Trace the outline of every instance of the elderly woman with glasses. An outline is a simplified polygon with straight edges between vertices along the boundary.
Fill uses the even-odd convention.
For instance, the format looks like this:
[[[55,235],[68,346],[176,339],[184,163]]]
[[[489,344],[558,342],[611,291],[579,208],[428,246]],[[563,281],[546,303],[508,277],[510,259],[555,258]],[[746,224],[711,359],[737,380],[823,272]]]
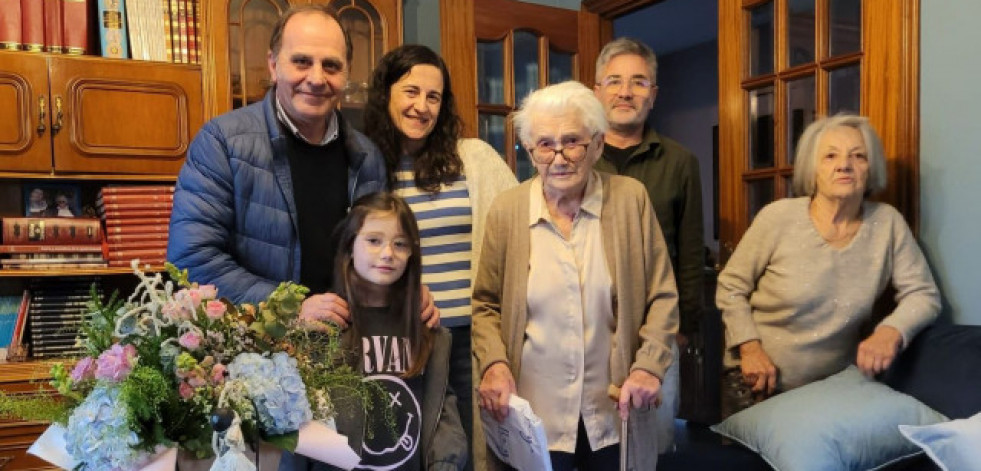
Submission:
[[[654,470],[657,458],[657,446],[651,446],[661,379],[673,360],[670,347],[678,327],[677,294],[667,249],[644,187],[633,178],[597,173],[592,168],[601,154],[606,121],[603,108],[591,90],[576,82],[564,82],[531,93],[514,116],[514,123],[539,175],[498,197],[489,212],[473,298],[473,349],[481,379],[479,387],[480,406],[500,420],[507,414],[511,394],[526,398],[543,421],[554,470],[616,470],[622,442],[626,437],[629,468]],[[620,424],[629,417],[628,437],[620,436]]]
[[[802,386],[836,373],[853,364],[870,377],[882,372],[921,329],[933,322],[940,310],[940,296],[926,261],[902,215],[888,204],[867,201],[868,196],[885,188],[887,178],[883,145],[866,118],[847,114],[819,119],[805,128],[796,152],[793,187],[798,197],[774,201],[759,212],[719,276],[716,300],[726,327],[726,377],[723,398],[724,413],[732,413],[779,392]],[[894,288],[896,308],[882,319],[873,319],[873,306],[889,284]]]

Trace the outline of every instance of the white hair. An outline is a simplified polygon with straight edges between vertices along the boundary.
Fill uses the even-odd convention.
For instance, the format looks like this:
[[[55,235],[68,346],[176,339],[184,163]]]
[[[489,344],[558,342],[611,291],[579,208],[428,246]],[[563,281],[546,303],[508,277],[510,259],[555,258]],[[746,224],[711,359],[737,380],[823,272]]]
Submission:
[[[571,111],[580,118],[589,135],[607,132],[608,126],[604,108],[591,89],[576,81],[567,81],[537,90],[528,95],[522,102],[520,109],[513,113],[512,117],[515,128],[521,142],[529,146],[532,140],[531,131],[533,121],[536,117],[546,113],[556,114]]]

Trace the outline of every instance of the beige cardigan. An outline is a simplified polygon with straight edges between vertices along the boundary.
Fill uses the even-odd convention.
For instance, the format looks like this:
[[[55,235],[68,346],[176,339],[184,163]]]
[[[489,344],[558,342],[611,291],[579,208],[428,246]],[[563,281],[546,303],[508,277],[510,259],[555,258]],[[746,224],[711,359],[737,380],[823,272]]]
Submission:
[[[670,346],[678,326],[677,292],[668,252],[645,189],[640,183],[631,178],[595,172],[604,187],[601,220],[606,259],[614,286],[613,306],[617,321],[610,353],[611,382],[620,387],[633,369],[643,369],[662,379],[672,359]],[[495,201],[487,218],[483,246],[473,293],[473,351],[480,375],[494,362],[508,363],[514,378],[520,377],[520,362],[527,317],[527,291],[530,238],[528,219],[530,179],[518,187],[501,194]],[[655,435],[653,411],[632,411],[629,451],[632,469],[654,469],[656,449],[645,442]]]

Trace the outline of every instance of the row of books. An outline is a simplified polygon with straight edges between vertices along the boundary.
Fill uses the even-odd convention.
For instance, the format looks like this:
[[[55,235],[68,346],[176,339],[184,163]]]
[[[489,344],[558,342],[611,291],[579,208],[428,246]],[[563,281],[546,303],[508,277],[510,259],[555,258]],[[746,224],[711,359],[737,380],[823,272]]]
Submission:
[[[72,54],[85,54],[90,52],[88,28],[91,10],[88,0],[0,0],[0,49],[16,50],[20,49],[35,52],[65,53]]]
[[[70,357],[84,354],[79,341],[84,334],[80,328],[88,312],[88,303],[93,293],[104,300],[104,295],[99,278],[94,277],[75,277],[66,279],[38,278],[32,280],[21,296],[0,296],[0,361],[19,361],[27,358]]]
[[[139,259],[141,264],[159,265],[165,263],[174,185],[157,185],[125,186],[102,187],[96,201],[96,208],[104,222],[107,235],[107,260],[110,267],[122,267],[129,266],[132,259]]]
[[[30,293],[26,289],[22,296],[0,296],[0,361],[11,361],[24,359],[27,355],[27,351],[24,345],[24,331],[26,330],[27,310]]]
[[[91,28],[97,30],[101,55],[107,57],[182,63],[201,63],[201,0],[0,0],[0,49],[55,53],[86,54],[96,53],[89,41]]]
[[[105,248],[103,232],[99,220],[94,218],[32,217],[4,217],[0,222],[3,240],[0,246],[0,269],[9,270],[52,270],[82,268],[99,268],[108,266],[105,256]]]

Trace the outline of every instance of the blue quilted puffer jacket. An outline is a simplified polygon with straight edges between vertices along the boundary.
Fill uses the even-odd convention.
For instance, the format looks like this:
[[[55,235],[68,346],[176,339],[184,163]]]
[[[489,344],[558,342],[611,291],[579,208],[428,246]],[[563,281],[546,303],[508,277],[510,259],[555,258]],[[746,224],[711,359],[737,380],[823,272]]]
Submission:
[[[265,299],[281,281],[299,281],[301,255],[291,174],[288,162],[286,137],[281,134],[275,111],[274,92],[270,91],[263,101],[222,115],[206,123],[193,140],[177,181],[171,218],[167,259],[180,268],[188,268],[190,281],[217,285],[219,294],[235,303],[257,302]],[[365,194],[387,189],[384,159],[378,149],[364,135],[345,125],[344,133],[349,162],[348,190],[351,202]]]

